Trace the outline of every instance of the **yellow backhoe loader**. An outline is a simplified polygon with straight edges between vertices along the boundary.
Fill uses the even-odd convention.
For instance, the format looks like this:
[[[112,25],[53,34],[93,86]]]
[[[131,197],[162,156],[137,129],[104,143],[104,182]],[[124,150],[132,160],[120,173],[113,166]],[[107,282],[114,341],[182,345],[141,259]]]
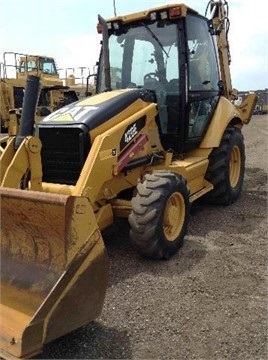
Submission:
[[[1,308],[1,355],[5,358],[28,358],[41,351],[44,344],[89,322],[100,314],[107,285],[108,259],[100,231],[113,223],[115,217],[127,217],[130,224],[130,237],[142,255],[155,259],[168,259],[180,248],[187,230],[190,204],[200,198],[211,203],[229,205],[238,199],[242,188],[245,164],[245,150],[241,128],[250,121],[257,97],[251,93],[239,107],[234,104],[237,92],[231,87],[229,46],[227,37],[229,24],[227,1],[209,1],[205,17],[183,4],[172,4],[106,20],[99,16],[98,30],[103,37],[98,69],[96,95],[66,106],[50,114],[33,128],[33,122],[39,87],[38,76],[29,76],[24,98],[20,134],[9,141],[1,156]]]

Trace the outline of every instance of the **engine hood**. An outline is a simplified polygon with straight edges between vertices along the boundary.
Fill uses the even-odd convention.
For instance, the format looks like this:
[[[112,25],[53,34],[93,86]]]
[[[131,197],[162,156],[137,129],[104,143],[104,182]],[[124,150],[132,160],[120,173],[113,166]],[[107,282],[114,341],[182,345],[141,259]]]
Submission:
[[[123,90],[116,90],[95,95],[87,98],[67,105],[52,113],[43,119],[38,125],[38,127],[53,126],[78,126],[82,124],[86,126],[90,130],[92,130],[121,112],[136,101],[136,100],[141,99],[147,102],[154,102],[153,94],[143,89],[125,89]]]

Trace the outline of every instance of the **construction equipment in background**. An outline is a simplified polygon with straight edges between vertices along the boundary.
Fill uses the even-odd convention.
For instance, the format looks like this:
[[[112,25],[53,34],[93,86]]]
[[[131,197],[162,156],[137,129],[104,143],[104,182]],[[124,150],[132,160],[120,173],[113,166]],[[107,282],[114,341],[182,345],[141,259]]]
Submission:
[[[0,108],[1,132],[7,132],[12,121],[12,127],[9,131],[11,135],[14,135],[14,118],[19,123],[26,81],[28,75],[35,75],[40,77],[41,81],[41,86],[39,99],[36,114],[36,123],[45,116],[59,108],[71,102],[77,101],[78,99],[75,89],[71,89],[65,85],[63,81],[59,76],[54,59],[46,56],[20,54],[12,52],[5,52],[3,55],[3,63],[1,63],[0,72]],[[12,114],[15,115],[12,120]]]
[[[107,258],[100,231],[112,224],[116,217],[128,217],[131,229],[129,234],[141,255],[156,259],[168,259],[179,249],[187,232],[190,204],[200,198],[212,203],[226,205],[233,203],[241,194],[245,165],[245,148],[241,128],[250,121],[257,97],[251,93],[239,106],[234,104],[237,92],[232,88],[229,65],[230,57],[227,35],[229,28],[227,5],[225,1],[210,1],[207,9],[212,13],[209,20],[183,4],[166,5],[105,21],[100,15],[98,29],[103,38],[97,77],[96,95],[68,105],[49,115],[34,127],[33,120],[38,90],[35,76],[30,77],[26,90],[19,136],[11,139],[0,158],[1,172],[1,295],[1,348],[3,357],[28,358],[41,351],[44,344],[90,321],[99,314],[103,303],[107,279]]]

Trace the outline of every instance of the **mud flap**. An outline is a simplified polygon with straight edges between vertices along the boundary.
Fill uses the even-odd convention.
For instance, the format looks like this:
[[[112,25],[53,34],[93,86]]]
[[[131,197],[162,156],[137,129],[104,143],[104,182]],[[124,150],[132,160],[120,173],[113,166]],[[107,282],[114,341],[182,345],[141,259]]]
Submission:
[[[3,188],[0,190],[1,200],[1,295],[0,316],[1,320],[0,331],[1,351],[0,355],[4,358],[28,358],[42,351],[43,344],[55,339],[93,320],[100,315],[104,300],[108,277],[108,259],[105,247],[90,203],[88,198]]]

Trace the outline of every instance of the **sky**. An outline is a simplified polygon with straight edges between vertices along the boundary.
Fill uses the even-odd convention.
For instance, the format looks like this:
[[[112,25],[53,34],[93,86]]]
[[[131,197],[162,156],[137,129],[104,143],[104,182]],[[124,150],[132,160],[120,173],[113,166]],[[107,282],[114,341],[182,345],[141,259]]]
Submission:
[[[88,67],[92,69],[98,59],[100,36],[96,31],[97,18],[98,14],[105,18],[113,17],[116,11],[117,16],[148,9],[155,6],[182,2],[172,0],[42,0],[0,0],[0,54],[1,62],[3,52],[12,52],[51,56],[55,58],[58,68],[75,67]],[[267,0],[256,0],[252,3],[247,0],[228,0],[230,25],[229,37],[231,56],[232,86],[240,91],[268,89],[268,28],[267,24],[268,16],[266,9]],[[184,3],[204,15],[208,0],[185,0]]]

